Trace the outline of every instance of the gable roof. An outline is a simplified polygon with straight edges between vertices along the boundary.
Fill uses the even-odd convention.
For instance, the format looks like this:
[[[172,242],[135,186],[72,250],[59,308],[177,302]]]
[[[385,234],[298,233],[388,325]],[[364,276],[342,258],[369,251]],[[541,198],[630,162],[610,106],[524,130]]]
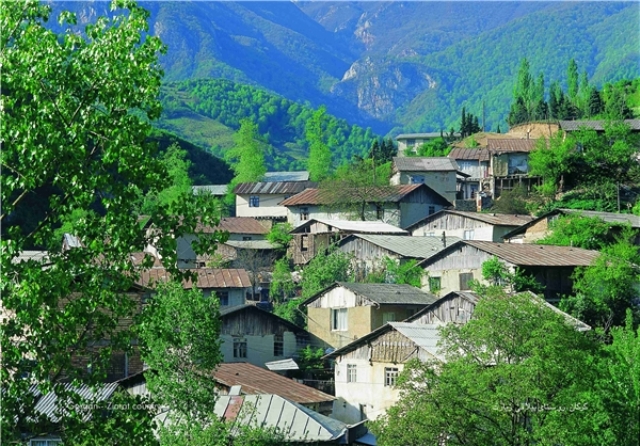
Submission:
[[[390,235],[381,235],[353,234],[346,237],[339,242],[339,246],[342,246],[355,238],[359,238],[403,257],[421,259],[425,259],[431,257],[446,248],[441,237],[418,237]],[[447,246],[461,240],[459,237],[447,237],[446,242]]]
[[[192,186],[192,190],[194,194],[204,193],[208,193],[215,196],[222,196],[227,194],[228,190],[228,185],[199,185],[197,186]]]
[[[476,248],[518,266],[530,266],[565,267],[588,266],[599,256],[599,252],[575,247],[548,245],[509,243],[463,240],[452,245],[430,258],[422,261],[418,264],[424,268],[439,259],[460,248],[465,244]]]
[[[456,160],[446,157],[393,157],[393,167],[394,171],[413,172],[439,171],[441,172],[458,171],[459,167],[455,161]]]
[[[368,300],[376,304],[397,305],[427,305],[436,301],[437,297],[416,287],[410,285],[381,283],[362,283],[337,282],[312,296],[299,305],[304,306],[316,300],[329,291],[337,287],[343,287]]]
[[[485,149],[475,148],[453,148],[447,157],[456,160],[465,160],[486,161],[488,162],[490,158],[489,151]]]
[[[264,174],[263,181],[266,182],[271,182],[275,181],[279,182],[302,181],[309,181],[309,171],[296,171],[292,172],[278,171],[276,172],[268,172]]]
[[[293,229],[290,233],[302,233],[307,228],[317,222],[339,230],[338,231],[376,234],[408,234],[405,230],[381,221],[367,221],[335,220],[321,219],[315,218],[309,220]]]
[[[456,215],[479,221],[496,226],[520,226],[530,222],[535,218],[528,215],[518,214],[502,214],[464,211],[445,209],[444,210],[440,210],[420,220],[405,228],[409,232],[431,221],[442,217],[445,215]]]
[[[392,203],[399,202],[412,193],[421,188],[434,194],[440,202],[446,205],[451,205],[451,203],[431,188],[424,184],[412,184],[410,185],[400,185],[380,187],[379,189],[371,189],[369,194],[372,198],[369,202]],[[282,206],[312,205],[326,205],[331,204],[332,197],[330,193],[325,190],[314,188],[310,188],[279,203]]]
[[[75,385],[68,383],[64,384],[57,384],[67,392],[78,395],[86,403],[86,408],[83,409],[83,405],[72,404],[71,398],[59,398],[58,394],[54,391],[42,395],[35,384],[29,390],[38,398],[34,408],[34,413],[39,414],[47,418],[50,422],[57,423],[60,421],[60,411],[65,412],[68,407],[75,407],[82,415],[82,420],[86,422],[91,419],[92,414],[92,410],[88,409],[92,404],[108,400],[119,387],[119,383],[111,383],[99,384],[94,387],[85,384]]]
[[[228,387],[240,385],[243,394],[251,395],[264,394],[271,394],[278,395],[291,401],[301,404],[308,404],[332,401],[336,399],[335,397],[309,386],[302,384],[271,371],[262,368],[245,362],[237,363],[220,363],[213,374],[214,380]]]
[[[232,234],[250,234],[265,235],[269,233],[269,228],[258,220],[252,217],[224,217],[220,219],[218,226],[205,226],[198,223],[196,229],[197,232],[208,233],[212,233],[215,231],[226,231]]]
[[[215,288],[247,288],[252,286],[247,272],[243,269],[225,269],[200,268],[188,270],[197,274],[195,287],[200,289]],[[145,287],[154,287],[157,283],[169,281],[171,278],[167,270],[163,268],[152,268],[141,273],[138,284]],[[182,282],[184,289],[190,289],[194,287],[192,280],[190,279]]]
[[[396,140],[413,139],[421,139],[438,138],[442,136],[443,135],[439,132],[428,132],[424,133],[418,133],[400,134],[396,136]]]
[[[240,183],[234,188],[233,193],[238,194],[296,194],[301,192],[308,188],[312,188],[317,187],[318,183],[309,181],[264,181],[262,182],[258,182]]]
[[[487,147],[490,152],[495,153],[517,153],[530,152],[536,148],[537,139],[487,139]]]
[[[270,312],[264,310],[252,304],[244,304],[228,307],[221,307],[219,311],[220,315],[223,320],[239,313],[247,312],[251,312],[262,317],[268,318],[280,324],[282,324],[290,328],[292,332],[300,334],[300,333],[309,334],[306,330],[285,319],[282,318]]]
[[[604,131],[607,121],[601,120],[577,120],[573,121],[565,120],[560,120],[559,123],[561,129],[565,131],[576,131],[583,127],[593,129],[597,131]],[[640,130],[640,119],[627,119],[623,121],[627,125],[633,130]]]

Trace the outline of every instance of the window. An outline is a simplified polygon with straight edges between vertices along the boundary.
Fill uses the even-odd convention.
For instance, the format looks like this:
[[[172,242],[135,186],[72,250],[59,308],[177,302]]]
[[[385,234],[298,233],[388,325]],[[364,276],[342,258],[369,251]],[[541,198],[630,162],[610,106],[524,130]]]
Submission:
[[[398,378],[399,372],[398,368],[392,367],[389,367],[385,368],[385,386],[395,386]]]
[[[428,215],[431,215],[435,213],[435,206],[431,205],[428,208]]]
[[[252,239],[252,237],[250,236],[243,236],[242,239],[244,241],[251,241]]]
[[[219,297],[221,306],[228,306],[229,304],[229,292],[225,291],[219,291],[215,294]]]
[[[347,331],[347,308],[341,308],[339,309],[331,309],[332,317],[332,322],[331,329],[334,331]]]
[[[251,195],[253,196],[250,196],[249,205],[249,207],[259,207],[259,196],[255,195]]]
[[[425,180],[423,176],[411,176],[410,179],[410,183],[413,184],[422,184],[426,181]]]
[[[378,205],[376,207],[376,217],[378,220],[382,220],[384,217],[384,210],[382,206]]]
[[[385,312],[384,314],[383,312],[383,317],[382,319],[383,325],[387,323],[387,322],[391,322],[396,321],[395,313],[393,312]]]
[[[247,356],[247,344],[245,339],[243,338],[236,338],[233,342],[233,357],[236,358],[246,358]]]
[[[57,439],[33,439],[29,441],[29,446],[62,446],[62,441]]]
[[[300,216],[301,220],[308,220],[309,218],[309,212],[308,207],[304,207],[300,208]]]
[[[470,290],[470,286],[469,281],[470,283],[473,279],[473,273],[460,273],[459,276],[460,285],[459,290],[461,291]]]
[[[414,147],[416,143],[416,140],[414,139],[407,139],[406,141],[407,147]]]
[[[284,343],[283,336],[281,333],[280,335],[276,334],[274,336],[274,341],[273,352],[274,356],[283,356],[284,352]]]
[[[473,240],[474,238],[474,230],[465,230],[463,235],[463,239],[466,240]]]
[[[357,382],[357,365],[353,364],[347,364],[347,383],[352,383]]]
[[[302,335],[297,335],[295,336],[296,344],[296,350],[298,350],[304,348],[308,345],[310,344],[310,340],[308,336]]]
[[[440,291],[441,289],[441,277],[429,277],[429,289],[432,293],[436,293]]]
[[[309,237],[308,235],[302,235],[301,238],[301,251],[304,251],[302,252],[308,251]]]

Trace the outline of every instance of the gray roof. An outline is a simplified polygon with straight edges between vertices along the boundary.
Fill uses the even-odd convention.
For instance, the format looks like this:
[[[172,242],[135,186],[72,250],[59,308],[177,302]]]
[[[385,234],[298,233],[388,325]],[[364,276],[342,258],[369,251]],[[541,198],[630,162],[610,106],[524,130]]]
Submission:
[[[397,235],[380,235],[354,234],[340,241],[340,246],[356,237],[367,241],[375,245],[404,257],[411,258],[426,259],[438,253],[446,248],[443,243],[442,237],[416,237]],[[459,237],[446,237],[446,244],[448,246],[461,240]]]
[[[223,243],[238,249],[268,250],[277,249],[281,247],[279,244],[274,244],[267,240],[246,240],[241,241],[233,240],[229,240]]]
[[[198,186],[192,186],[192,191],[193,189],[194,194],[201,193],[208,193],[215,196],[222,196],[227,194],[228,189],[228,185],[202,185]]]
[[[439,330],[442,325],[430,324],[418,324],[403,322],[388,322],[392,327],[401,334],[412,341],[419,347],[441,361],[445,360],[444,356],[437,345],[440,340],[440,335]]]
[[[447,157],[394,157],[393,159],[394,171],[413,172],[451,171],[459,171],[459,166],[455,160]]]
[[[340,231],[362,233],[385,234],[391,233],[402,234],[408,234],[405,230],[381,221],[362,221],[340,220],[332,220],[315,218],[303,223],[290,232],[293,233],[299,233],[303,229],[311,225],[315,222],[321,223],[339,230]]]
[[[68,393],[72,393],[78,395],[88,408],[93,404],[107,400],[111,397],[118,387],[119,383],[109,383],[107,384],[100,384],[96,387],[92,387],[85,384],[78,386],[67,384],[62,384],[61,394]],[[41,414],[54,423],[60,422],[59,412],[71,407],[77,409],[82,413],[82,405],[73,404],[71,398],[67,398],[61,399],[55,391],[51,391],[45,395],[41,395],[37,401],[34,408],[35,413]],[[85,410],[83,416],[83,421],[88,421],[91,417],[92,410]],[[41,394],[34,385],[31,390],[37,396]]]
[[[297,370],[299,370],[299,365],[291,358],[287,359],[267,362],[266,361],[265,366],[268,370],[273,371]]]
[[[269,172],[265,173],[263,181],[266,182],[270,182],[297,181],[309,181],[309,171],[295,171],[293,172]]]
[[[396,140],[411,139],[427,139],[438,138],[442,136],[447,136],[449,132],[440,133],[442,132],[427,132],[425,133],[418,133],[400,134],[396,136]],[[460,136],[460,133],[457,132],[453,135],[457,137]]]
[[[575,121],[561,120],[559,123],[561,129],[565,131],[576,131],[583,127],[593,129],[597,131],[604,131],[607,121],[601,120],[579,120]],[[633,130],[640,130],[640,119],[627,119],[623,121]]]
[[[69,233],[64,233],[64,241],[68,247],[69,248],[75,248],[82,247],[82,244],[77,236],[74,235]]]
[[[26,261],[34,261],[40,263],[46,263],[49,259],[48,255],[48,251],[24,250],[26,251],[21,251],[17,257],[12,258],[12,263],[18,263]]]
[[[444,209],[430,215],[407,227],[406,230],[411,231],[431,221],[442,218],[448,214],[460,216],[479,221],[496,226],[520,226],[530,222],[535,218],[528,215],[522,214],[503,214],[495,213],[475,212]]]
[[[381,304],[420,304],[427,305],[436,301],[437,297],[418,288],[408,285],[381,283],[357,283],[337,282],[337,286],[342,286],[371,301]]]
[[[306,181],[262,181],[264,182],[241,183],[236,186],[233,191],[236,194],[265,194],[288,195],[298,194],[308,188],[314,188],[318,185],[316,182]]]

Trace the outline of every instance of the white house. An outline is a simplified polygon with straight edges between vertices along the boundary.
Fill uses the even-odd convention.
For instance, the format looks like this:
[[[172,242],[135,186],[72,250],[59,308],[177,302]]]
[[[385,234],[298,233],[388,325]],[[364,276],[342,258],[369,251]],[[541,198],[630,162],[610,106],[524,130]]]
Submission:
[[[457,177],[460,169],[455,160],[445,157],[394,157],[390,184],[394,185],[409,184],[425,184],[451,202],[455,202],[457,194]]]
[[[264,182],[245,183],[241,183],[236,186],[233,191],[236,196],[236,216],[241,217],[252,217],[264,219],[269,219],[285,221],[287,217],[287,209],[280,203],[284,200],[309,188],[317,187],[317,183],[306,181],[262,181]]]

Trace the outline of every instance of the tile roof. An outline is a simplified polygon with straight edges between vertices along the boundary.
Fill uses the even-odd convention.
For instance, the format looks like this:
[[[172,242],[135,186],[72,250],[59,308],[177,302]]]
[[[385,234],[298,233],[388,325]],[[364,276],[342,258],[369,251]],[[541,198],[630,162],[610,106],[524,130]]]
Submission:
[[[565,120],[561,120],[559,123],[561,129],[565,131],[576,131],[583,127],[589,128],[593,129],[597,131],[604,131],[607,121],[601,120],[577,120],[573,121]],[[633,130],[640,130],[640,119],[627,119],[623,121]]]
[[[247,395],[268,394],[278,395],[291,401],[301,404],[309,404],[332,401],[337,399],[333,396],[325,393],[312,387],[302,384],[271,371],[248,363],[243,362],[241,363],[223,363],[219,364],[214,373],[214,379],[225,386],[228,387],[240,385],[242,393]]]
[[[241,183],[236,186],[233,191],[236,194],[296,194],[301,192],[308,188],[314,188],[318,185],[316,182],[306,181],[273,181],[271,182],[263,182]]]
[[[334,220],[322,219],[314,218],[300,225],[290,232],[295,233],[304,232],[303,229],[308,227],[317,222],[327,225],[340,231],[351,232],[377,234],[387,234],[391,233],[400,234],[407,234],[406,231],[397,227],[381,221],[368,221]]]
[[[288,181],[309,181],[309,171],[295,171],[293,172],[269,172],[265,173],[263,180],[265,182],[271,182],[275,181],[279,182]]]
[[[487,147],[490,152],[495,153],[502,153],[513,152],[517,153],[524,152],[530,152],[535,149],[538,139],[487,139]]]
[[[243,269],[224,269],[201,268],[188,270],[197,274],[196,288],[202,289],[213,288],[247,288],[252,286],[247,272]],[[153,268],[142,272],[138,284],[147,287],[153,287],[155,283],[170,281],[170,274],[163,268]],[[183,285],[184,289],[189,289],[193,288],[193,282],[190,280],[184,280]]]
[[[393,157],[393,167],[394,171],[412,172],[441,171],[456,171],[460,169],[454,159],[446,157]]]
[[[340,241],[340,246],[344,245],[355,238],[359,238],[403,257],[421,259],[425,259],[431,257],[446,248],[441,237],[414,237],[408,236],[386,235],[353,234]],[[461,240],[459,237],[446,237],[447,246]]]
[[[466,160],[485,161],[489,161],[489,151],[485,149],[473,148],[454,148],[446,157],[456,160]]]
[[[428,187],[422,184],[413,184],[411,185],[403,185],[382,187],[376,190],[372,189],[370,194],[371,198],[371,202],[398,202],[417,189],[421,187]],[[330,204],[332,197],[330,192],[316,188],[310,188],[279,203],[282,206],[312,205],[323,205]]]
[[[535,218],[529,215],[515,214],[506,214],[464,211],[452,210],[441,210],[422,219],[406,228],[409,232],[410,231],[430,221],[441,218],[447,215],[456,215],[487,223],[496,226],[520,226],[529,223]]]
[[[522,266],[590,266],[599,255],[599,252],[575,247],[548,245],[509,243],[500,243],[484,241],[472,241],[468,240],[462,242],[481,250],[494,255],[515,265]]]
[[[436,301],[437,297],[416,287],[409,285],[405,285],[382,283],[357,283],[337,282],[337,286],[342,286],[367,299],[380,304],[422,304],[427,305]]]

